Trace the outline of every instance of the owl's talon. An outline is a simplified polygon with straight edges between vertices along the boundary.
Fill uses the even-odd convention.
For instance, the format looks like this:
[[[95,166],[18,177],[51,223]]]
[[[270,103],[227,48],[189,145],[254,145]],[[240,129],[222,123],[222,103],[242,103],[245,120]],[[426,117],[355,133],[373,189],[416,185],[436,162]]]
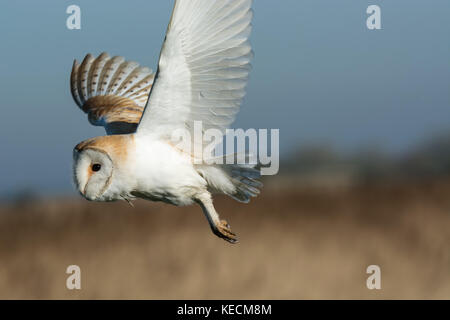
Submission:
[[[221,220],[218,224],[213,227],[213,231],[215,235],[221,238],[230,243],[234,244],[238,242],[238,240],[236,234],[231,231],[231,228],[229,224],[225,220]]]

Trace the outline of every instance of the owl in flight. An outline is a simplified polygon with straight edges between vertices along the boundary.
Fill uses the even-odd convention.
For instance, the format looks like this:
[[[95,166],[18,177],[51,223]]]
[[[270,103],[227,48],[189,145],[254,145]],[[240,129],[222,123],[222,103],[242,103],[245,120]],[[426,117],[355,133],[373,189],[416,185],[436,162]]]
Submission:
[[[111,58],[108,54],[102,53],[96,58],[88,54],[81,64],[74,62],[70,80],[72,96],[78,106],[86,113],[91,124],[105,127],[107,135],[86,140],[74,147],[74,182],[81,195],[90,201],[107,201],[124,200],[129,202],[137,198],[164,202],[178,206],[190,205],[196,203],[201,207],[214,234],[232,243],[238,242],[226,221],[220,219],[213,205],[212,194],[224,194],[245,203],[258,194],[262,184],[258,180],[260,172],[252,165],[196,164],[193,154],[184,152],[172,144],[172,133],[179,128],[192,131],[194,121],[201,121],[204,128],[215,128],[223,132],[233,121],[243,99],[250,69],[252,51],[248,39],[251,32],[252,0],[176,0],[160,55],[157,73],[117,56]]]

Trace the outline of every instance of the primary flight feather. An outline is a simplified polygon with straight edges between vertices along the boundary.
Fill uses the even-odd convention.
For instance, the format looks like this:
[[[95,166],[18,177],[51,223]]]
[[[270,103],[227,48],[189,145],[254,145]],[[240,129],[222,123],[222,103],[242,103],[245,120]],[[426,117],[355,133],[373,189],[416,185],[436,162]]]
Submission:
[[[105,52],[96,58],[88,54],[81,64],[74,62],[70,84],[73,98],[79,107],[88,114],[89,121],[94,125],[104,126],[108,135],[83,141],[74,148],[74,180],[79,191],[87,200],[97,201],[132,200],[139,198],[155,201],[162,201],[179,206],[196,203],[200,205],[214,233],[218,236],[232,243],[238,242],[226,221],[220,219],[212,203],[212,194],[218,193],[228,195],[241,202],[248,202],[250,198],[257,195],[262,185],[258,180],[259,172],[253,166],[241,165],[197,164],[193,162],[194,154],[180,151],[171,141],[172,133],[180,128],[193,132],[194,121],[201,121],[204,130],[213,128],[223,132],[233,122],[244,96],[250,68],[252,52],[249,40],[252,16],[251,0],[176,0],[161,52],[156,74],[134,62],[130,62],[121,57],[110,57]]]

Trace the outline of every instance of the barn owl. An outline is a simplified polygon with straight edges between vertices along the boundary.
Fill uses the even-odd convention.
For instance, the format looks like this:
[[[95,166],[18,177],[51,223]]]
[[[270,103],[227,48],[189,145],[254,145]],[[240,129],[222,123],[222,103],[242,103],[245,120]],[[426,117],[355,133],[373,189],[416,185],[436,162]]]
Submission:
[[[76,145],[73,152],[74,164],[73,174],[76,187],[83,197],[91,201],[109,201],[124,200],[130,202],[138,198],[154,201],[161,201],[178,206],[198,204],[205,215],[214,234],[231,243],[237,243],[237,238],[226,221],[221,220],[213,205],[212,194],[224,194],[245,203],[259,194],[262,183],[258,180],[259,172],[253,165],[241,165],[197,164],[192,161],[193,155],[181,151],[170,142],[171,133],[180,128],[191,130],[194,121],[201,121],[205,127],[218,129],[222,132],[232,123],[244,96],[250,68],[250,61],[253,54],[248,39],[251,31],[252,9],[252,0],[176,0],[161,51],[156,74],[147,68],[118,56],[111,57],[105,52],[95,58],[88,53],[80,65],[75,59],[70,77],[71,93],[77,105],[86,113],[91,124],[104,127],[107,135],[86,140]]]

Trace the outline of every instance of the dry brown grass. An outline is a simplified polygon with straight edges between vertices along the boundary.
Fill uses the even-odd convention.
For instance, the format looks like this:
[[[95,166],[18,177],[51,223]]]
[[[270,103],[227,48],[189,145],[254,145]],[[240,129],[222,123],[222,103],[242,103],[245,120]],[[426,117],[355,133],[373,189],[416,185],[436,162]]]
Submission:
[[[267,188],[261,197],[248,206],[223,198],[217,199],[216,206],[240,237],[240,245],[230,245],[212,235],[199,207],[177,208],[162,204],[139,202],[132,208],[123,203],[97,204],[79,200],[46,201],[13,206],[4,206],[0,211],[0,298],[70,298],[223,299],[386,298],[450,298],[450,181],[409,184],[370,186],[337,190],[315,190],[311,189],[277,192]],[[72,264],[80,265],[82,272],[82,291],[70,291],[65,288],[66,267]],[[369,291],[366,287],[366,266],[378,264],[382,270],[382,290]]]

